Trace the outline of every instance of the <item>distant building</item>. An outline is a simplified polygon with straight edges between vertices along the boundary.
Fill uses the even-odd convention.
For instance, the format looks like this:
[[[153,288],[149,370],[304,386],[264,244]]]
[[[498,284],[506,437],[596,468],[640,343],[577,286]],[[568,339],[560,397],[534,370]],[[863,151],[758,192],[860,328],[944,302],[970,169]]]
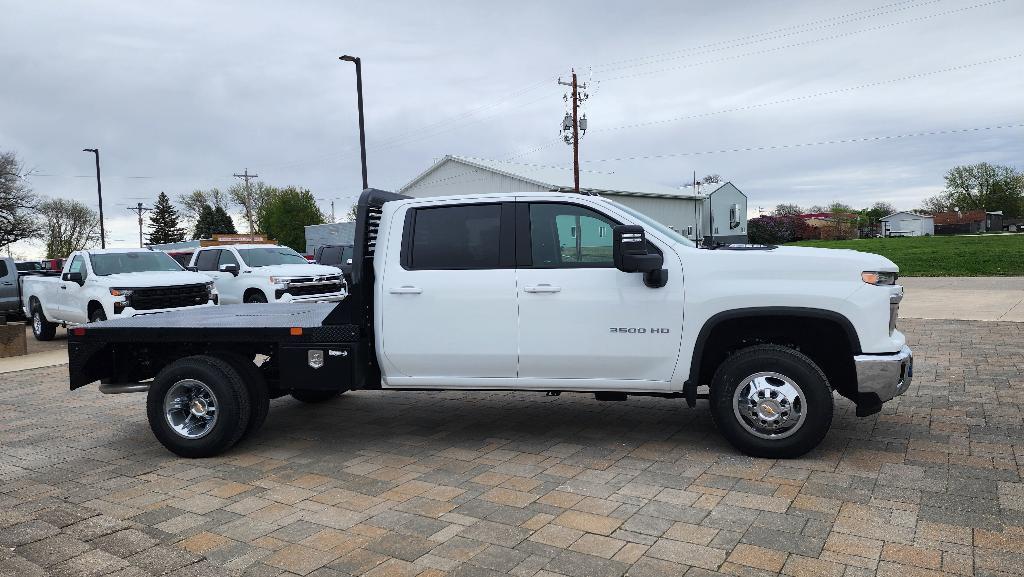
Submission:
[[[895,236],[923,236],[935,234],[935,222],[932,216],[903,211],[905,212],[897,212],[880,219],[881,225],[881,234],[886,237]]]
[[[713,238],[715,242],[732,243],[746,243],[747,225],[747,197],[731,183],[706,185],[703,190],[687,191],[663,184],[642,182],[615,174],[580,171],[581,192],[595,193],[645,214],[693,240]],[[547,166],[529,165],[448,155],[441,159],[398,190],[400,194],[416,197],[425,197],[470,194],[544,191],[573,192],[573,170]]]
[[[935,226],[935,233],[939,235],[964,234],[973,234],[991,231],[999,231],[1003,229],[1003,215],[1002,211],[991,212],[983,210],[944,212],[933,214]]]

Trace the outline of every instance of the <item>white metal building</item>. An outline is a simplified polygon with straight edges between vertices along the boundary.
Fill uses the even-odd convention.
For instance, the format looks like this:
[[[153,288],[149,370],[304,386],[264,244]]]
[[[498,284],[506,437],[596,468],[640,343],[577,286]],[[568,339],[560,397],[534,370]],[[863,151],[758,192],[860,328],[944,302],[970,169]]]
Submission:
[[[611,173],[580,171],[580,187],[582,192],[593,192],[646,214],[692,239],[710,236],[713,231],[711,223],[716,223],[720,233],[715,235],[716,242],[746,242],[746,196],[731,184],[711,185],[709,194],[698,194],[658,183],[645,183]],[[573,192],[574,186],[572,169],[513,163],[448,155],[443,158],[397,191],[401,194],[417,197],[488,193],[548,191]],[[740,205],[732,212],[739,222],[730,228],[730,211],[734,203]],[[707,202],[713,197],[713,205]]]
[[[934,219],[932,216],[913,213],[911,212],[898,212],[879,219],[882,224],[882,236],[922,236],[935,234]]]

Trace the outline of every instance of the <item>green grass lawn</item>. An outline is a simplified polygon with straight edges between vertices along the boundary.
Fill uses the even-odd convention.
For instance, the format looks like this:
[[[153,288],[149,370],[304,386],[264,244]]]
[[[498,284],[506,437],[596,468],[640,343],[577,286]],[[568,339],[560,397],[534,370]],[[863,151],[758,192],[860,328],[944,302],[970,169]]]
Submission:
[[[926,237],[882,238],[831,241],[818,240],[794,242],[789,245],[840,249],[849,249],[878,254],[890,259],[899,266],[901,276],[1024,276],[1024,235],[983,235],[979,236],[948,236]]]

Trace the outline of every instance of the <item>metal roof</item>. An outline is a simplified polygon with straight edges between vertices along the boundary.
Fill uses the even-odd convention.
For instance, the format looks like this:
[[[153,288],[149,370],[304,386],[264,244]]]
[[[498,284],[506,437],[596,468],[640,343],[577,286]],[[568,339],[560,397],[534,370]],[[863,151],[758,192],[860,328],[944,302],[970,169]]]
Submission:
[[[399,194],[410,188],[447,162],[456,162],[473,168],[482,169],[525,181],[552,191],[574,191],[573,172],[571,168],[534,164],[523,164],[487,159],[447,155],[398,190]],[[702,199],[707,195],[688,192],[664,184],[641,181],[611,173],[580,170],[581,192],[595,192],[601,194],[686,199]]]

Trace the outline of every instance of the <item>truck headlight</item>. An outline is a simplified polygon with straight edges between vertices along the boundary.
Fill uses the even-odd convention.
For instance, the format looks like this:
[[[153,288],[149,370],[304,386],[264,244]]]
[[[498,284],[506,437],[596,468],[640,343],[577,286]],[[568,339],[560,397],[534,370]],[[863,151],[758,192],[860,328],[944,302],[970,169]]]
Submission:
[[[270,276],[268,281],[272,284],[280,284],[284,285],[290,283],[292,279],[289,277],[274,276]]]
[[[898,273],[894,272],[886,272],[866,271],[861,274],[862,281],[868,284],[876,285],[880,286],[885,285],[894,285],[898,277]]]
[[[123,297],[127,299],[132,295],[133,291],[130,289],[124,289],[110,288],[109,291],[110,295],[116,297]]]

